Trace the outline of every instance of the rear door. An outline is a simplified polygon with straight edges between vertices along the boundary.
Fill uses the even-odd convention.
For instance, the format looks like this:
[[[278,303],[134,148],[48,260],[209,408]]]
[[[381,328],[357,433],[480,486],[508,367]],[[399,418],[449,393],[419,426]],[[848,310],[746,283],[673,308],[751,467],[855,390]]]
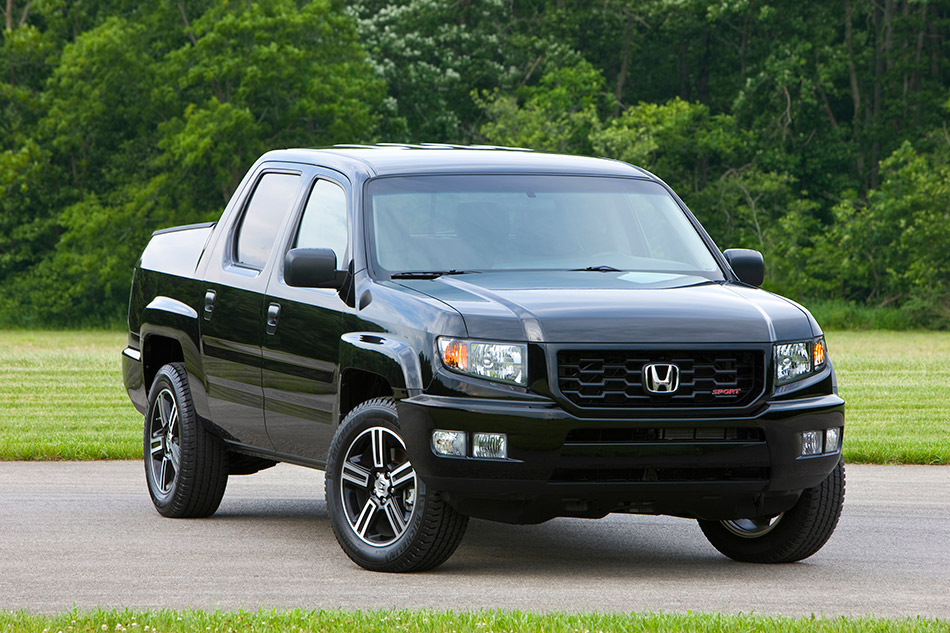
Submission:
[[[269,276],[275,265],[278,237],[285,234],[286,226],[301,194],[301,174],[299,170],[271,164],[261,168],[225,242],[219,245],[206,274],[204,305],[201,326],[203,361],[212,418],[230,440],[249,446],[270,449],[271,444],[264,427],[261,341],[264,331],[264,295]]]
[[[276,451],[323,466],[333,435],[339,382],[339,349],[344,313],[350,310],[335,288],[293,288],[284,282],[282,265],[278,265],[271,273],[264,306],[268,319],[263,341],[263,387],[268,434]],[[327,170],[316,170],[310,176],[306,189],[307,195],[302,214],[292,226],[280,258],[291,248],[330,248],[337,254],[337,269],[346,270],[350,259],[348,224],[350,198],[348,181],[337,173]]]

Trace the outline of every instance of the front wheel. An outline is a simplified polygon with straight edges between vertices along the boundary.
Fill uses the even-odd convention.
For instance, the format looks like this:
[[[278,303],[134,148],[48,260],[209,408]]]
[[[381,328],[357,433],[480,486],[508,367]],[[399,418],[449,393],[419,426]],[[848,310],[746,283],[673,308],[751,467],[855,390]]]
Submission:
[[[804,490],[795,506],[789,510],[776,516],[720,521],[700,520],[699,524],[710,543],[723,554],[737,561],[761,563],[788,563],[802,560],[816,553],[827,541],[836,528],[843,504],[845,487],[845,473],[841,460],[825,480],[816,487]]]
[[[403,442],[393,401],[384,397],[364,402],[347,415],[336,433],[330,449],[325,482],[326,499],[334,533],[344,552],[358,565],[372,571],[411,572],[434,568],[449,558],[462,540],[468,519],[446,504],[437,491],[430,490],[416,475]]]

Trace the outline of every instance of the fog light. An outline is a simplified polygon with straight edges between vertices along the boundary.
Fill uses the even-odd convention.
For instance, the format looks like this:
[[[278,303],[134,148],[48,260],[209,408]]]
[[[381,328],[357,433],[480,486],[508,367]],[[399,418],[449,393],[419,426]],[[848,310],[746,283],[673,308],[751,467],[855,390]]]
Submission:
[[[492,433],[475,433],[473,436],[473,457],[478,458],[503,459],[507,459],[507,436],[504,434]]]
[[[802,441],[801,456],[807,456],[818,455],[822,453],[822,441],[824,433],[820,431],[806,431],[801,434]]]
[[[824,453],[834,453],[839,451],[840,449],[841,429],[836,427],[825,430],[825,440]]]
[[[432,434],[432,448],[435,453],[439,455],[448,456],[465,457],[467,453],[466,433],[461,431],[443,430],[434,430]]]

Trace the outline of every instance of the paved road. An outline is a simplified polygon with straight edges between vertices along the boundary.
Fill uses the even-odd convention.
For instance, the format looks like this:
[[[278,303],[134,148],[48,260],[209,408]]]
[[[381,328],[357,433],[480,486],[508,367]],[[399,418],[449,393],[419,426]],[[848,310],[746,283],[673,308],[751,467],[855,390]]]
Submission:
[[[91,607],[254,609],[259,607],[346,608],[507,608],[540,611],[711,611],[796,615],[806,614],[950,617],[950,467],[849,467],[846,507],[837,531],[822,551],[804,563],[781,566],[742,565],[725,559],[709,546],[693,521],[664,517],[612,516],[602,520],[559,519],[537,526],[511,526],[473,520],[457,554],[435,572],[412,575],[375,574],[358,569],[345,557],[332,536],[323,498],[321,473],[284,465],[249,477],[232,477],[221,508],[211,520],[168,520],[151,509],[140,463],[0,463],[0,608],[48,612]]]

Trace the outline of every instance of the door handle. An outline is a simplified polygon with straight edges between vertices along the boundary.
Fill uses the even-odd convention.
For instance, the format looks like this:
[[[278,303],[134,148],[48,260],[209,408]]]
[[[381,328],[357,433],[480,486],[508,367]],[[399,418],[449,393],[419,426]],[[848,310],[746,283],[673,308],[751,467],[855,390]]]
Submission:
[[[213,290],[207,290],[204,301],[204,320],[210,320],[212,315],[213,310],[216,297],[216,292]]]
[[[268,305],[266,328],[268,334],[274,334],[277,327],[281,309],[279,304],[273,303]]]

